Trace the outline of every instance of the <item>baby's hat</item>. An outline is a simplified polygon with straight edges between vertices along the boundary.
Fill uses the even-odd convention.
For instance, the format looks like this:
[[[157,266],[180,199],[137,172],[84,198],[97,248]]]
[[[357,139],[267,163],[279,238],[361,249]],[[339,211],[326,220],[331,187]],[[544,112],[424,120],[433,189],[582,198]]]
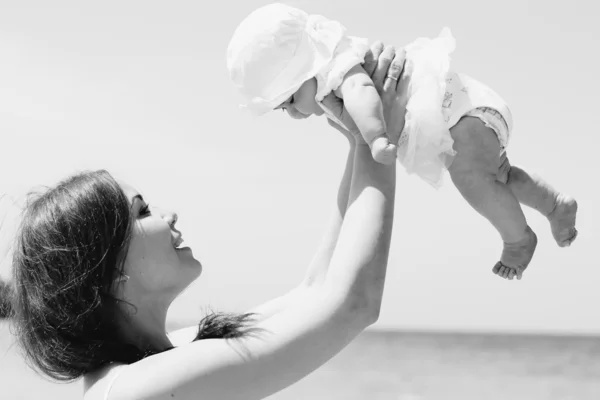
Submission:
[[[315,76],[332,59],[335,49],[345,33],[345,29],[341,24],[318,15],[310,15],[303,11],[280,3],[274,3],[259,8],[246,17],[236,29],[227,49],[227,66],[232,80],[246,100],[245,106],[258,115],[272,110],[296,92],[305,81]]]

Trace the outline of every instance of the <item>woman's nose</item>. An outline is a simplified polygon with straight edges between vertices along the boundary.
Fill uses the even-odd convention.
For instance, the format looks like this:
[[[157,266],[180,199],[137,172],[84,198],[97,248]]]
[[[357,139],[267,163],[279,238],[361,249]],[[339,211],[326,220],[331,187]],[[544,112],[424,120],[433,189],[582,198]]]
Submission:
[[[172,228],[174,226],[178,219],[178,217],[177,213],[173,212],[165,211],[163,211],[161,212],[163,217]]]

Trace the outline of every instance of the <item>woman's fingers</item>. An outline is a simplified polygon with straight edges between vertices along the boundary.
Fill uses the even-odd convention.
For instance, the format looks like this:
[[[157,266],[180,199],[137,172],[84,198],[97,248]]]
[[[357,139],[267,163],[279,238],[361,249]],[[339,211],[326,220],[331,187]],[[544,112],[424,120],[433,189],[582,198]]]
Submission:
[[[377,65],[374,73],[372,77],[373,82],[377,90],[381,93],[388,70],[395,56],[395,48],[392,46],[386,46],[381,54],[377,60]]]
[[[379,58],[384,49],[384,45],[381,41],[377,41],[372,44],[370,48],[365,55],[364,59],[363,68],[371,78],[372,77],[376,69]]]
[[[408,100],[408,87],[409,83],[408,74],[404,70],[406,57],[405,50],[402,49],[394,53],[393,60],[389,62],[388,68],[385,72],[383,89],[380,93],[384,108],[384,114],[386,122],[387,132],[391,142],[395,144],[399,139],[405,123],[406,104]]]
[[[388,69],[384,82],[383,90],[384,94],[389,95],[395,95],[400,82],[401,75],[404,68],[405,58],[406,54],[404,49],[400,50],[402,51],[397,51]]]
[[[327,117],[327,121],[329,125],[337,130],[346,136],[348,137],[353,135],[352,134],[338,124],[332,120],[328,118]]]

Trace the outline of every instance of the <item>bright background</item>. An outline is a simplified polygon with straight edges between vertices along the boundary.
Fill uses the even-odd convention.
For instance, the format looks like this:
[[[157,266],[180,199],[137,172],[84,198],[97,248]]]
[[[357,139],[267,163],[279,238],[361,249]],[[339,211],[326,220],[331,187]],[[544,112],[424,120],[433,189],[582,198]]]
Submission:
[[[178,211],[180,229],[205,268],[202,277],[176,302],[171,323],[196,322],[205,307],[239,312],[286,292],[299,282],[313,254],[333,206],[346,155],[345,141],[321,119],[294,121],[279,112],[258,119],[242,112],[225,67],[225,51],[231,34],[243,17],[266,1],[18,1],[0,0],[0,193],[8,194],[0,204],[8,217],[0,234],[5,242],[11,235],[11,198],[18,200],[34,186],[51,184],[79,170],[104,168],[137,187],[150,203]],[[556,187],[577,197],[579,237],[571,248],[561,249],[555,245],[545,218],[527,209],[528,221],[540,238],[537,253],[522,281],[504,281],[490,273],[501,252],[501,239],[490,225],[469,208],[449,181],[438,193],[418,179],[399,172],[396,219],[383,312],[376,328],[574,333],[600,333],[600,267],[598,255],[600,223],[597,156],[600,143],[597,124],[600,84],[598,77],[600,31],[598,6],[592,1],[515,0],[483,3],[475,0],[392,2],[388,1],[310,0],[287,2],[343,22],[351,34],[402,46],[420,36],[436,36],[443,26],[450,26],[458,43],[452,67],[476,78],[498,91],[512,107],[516,127],[509,151],[511,162],[542,174]]]

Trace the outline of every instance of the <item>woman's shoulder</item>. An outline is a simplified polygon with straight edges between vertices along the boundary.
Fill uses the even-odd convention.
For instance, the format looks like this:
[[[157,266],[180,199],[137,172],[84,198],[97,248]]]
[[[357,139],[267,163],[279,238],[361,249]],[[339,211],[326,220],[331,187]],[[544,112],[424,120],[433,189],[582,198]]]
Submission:
[[[93,372],[86,374],[83,379],[84,381],[84,400],[107,400],[113,384],[119,374],[127,365],[118,363],[111,363]]]
[[[107,400],[111,389],[115,381],[127,364],[111,363],[93,372],[89,373],[84,376],[84,400]],[[178,347],[192,342],[196,337],[198,330],[198,326],[196,325],[176,330],[167,334],[174,347]]]

